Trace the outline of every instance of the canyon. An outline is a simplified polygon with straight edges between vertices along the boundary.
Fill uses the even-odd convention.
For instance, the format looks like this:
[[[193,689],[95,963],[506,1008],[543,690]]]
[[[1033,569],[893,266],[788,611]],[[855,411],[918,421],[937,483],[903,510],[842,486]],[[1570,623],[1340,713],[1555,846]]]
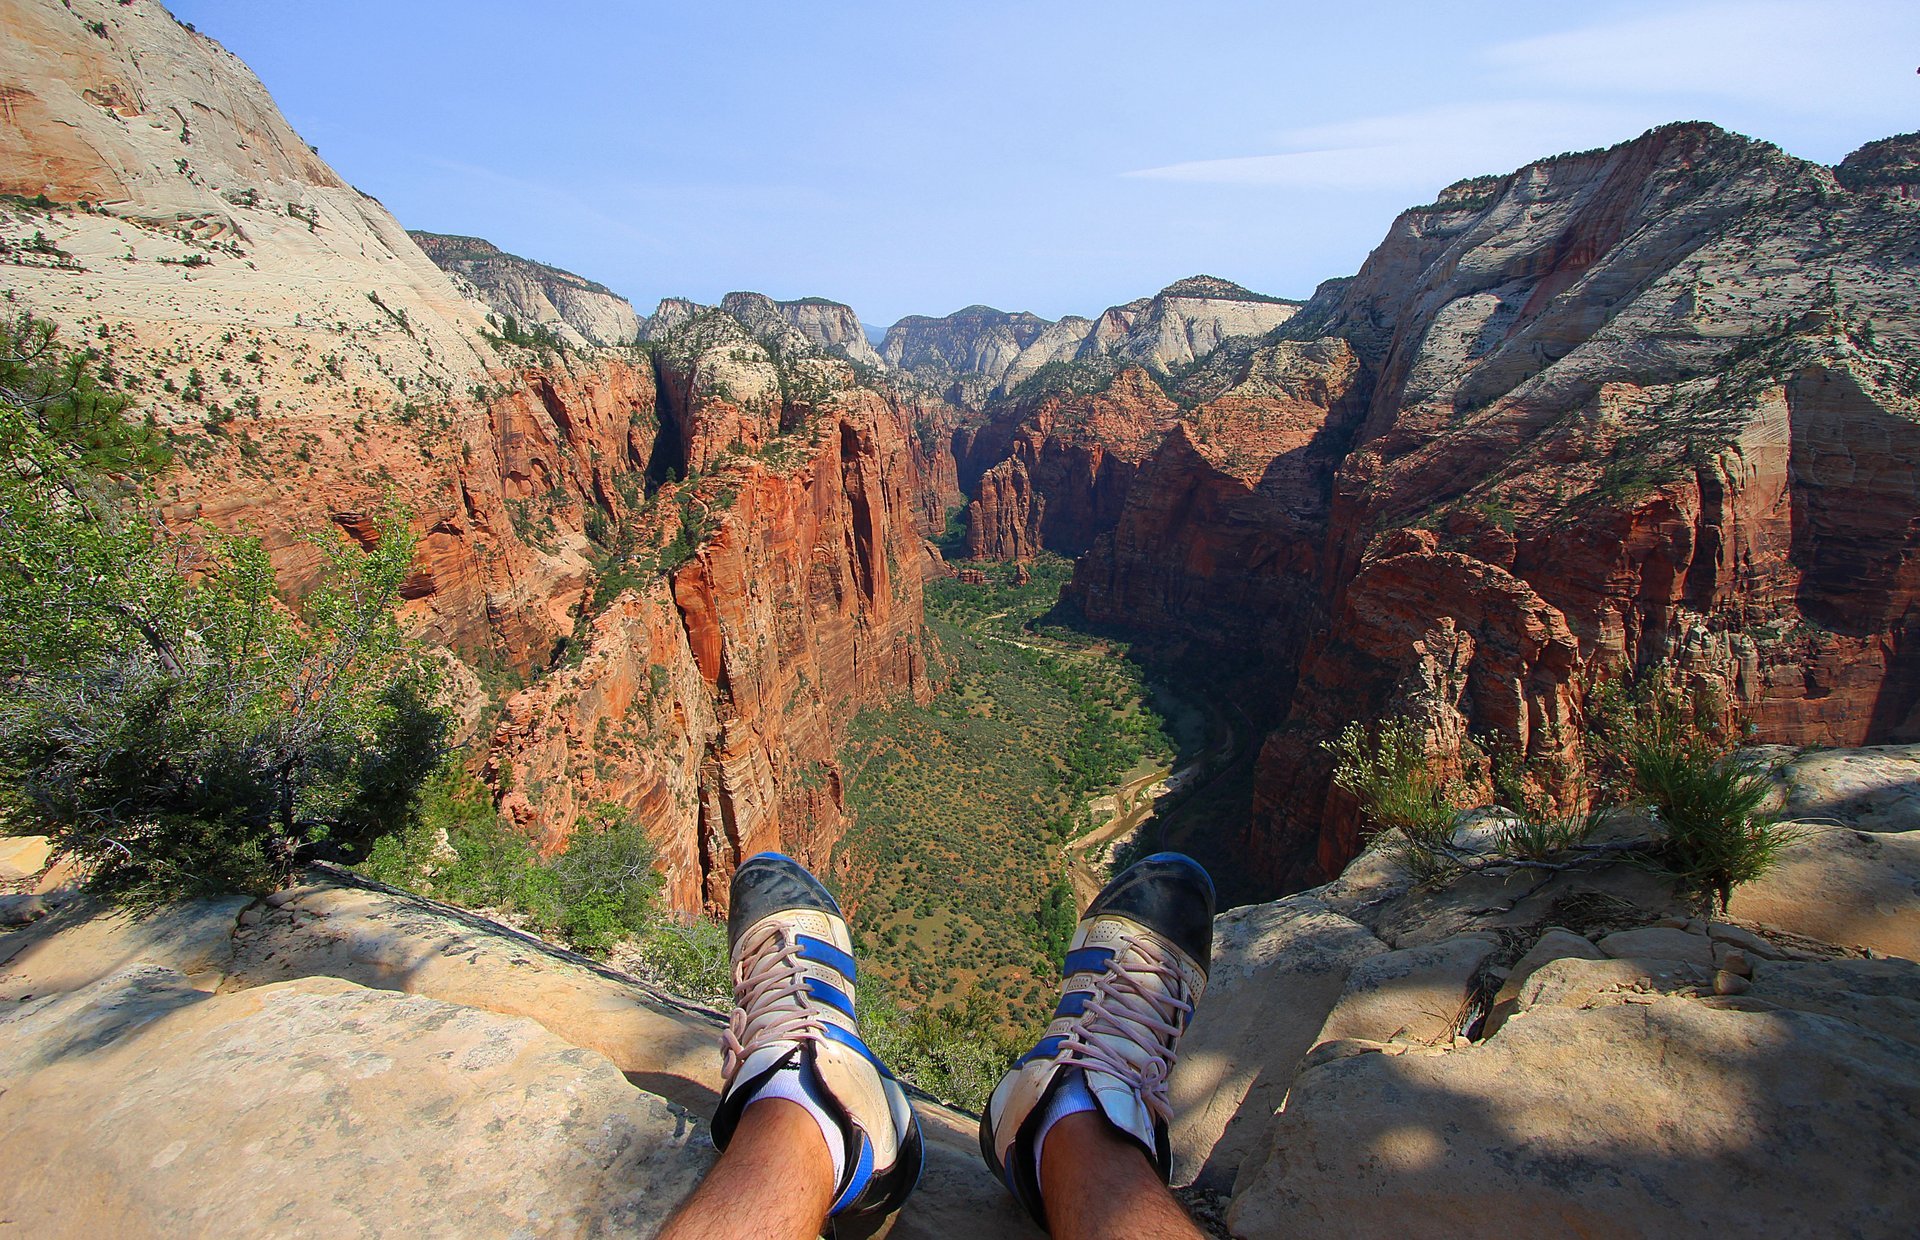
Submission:
[[[6,124],[0,127],[0,277],[14,310],[52,321],[166,433],[177,464],[161,482],[161,511],[170,526],[259,533],[283,588],[296,598],[315,583],[324,557],[306,534],[333,528],[366,541],[381,510],[402,505],[421,542],[404,594],[408,628],[441,652],[469,751],[492,780],[501,811],[549,849],[560,846],[583,807],[605,800],[643,815],[678,907],[721,909],[734,860],[775,845],[823,867],[842,824],[835,747],[855,712],[933,690],[934,672],[921,642],[919,587],[925,559],[914,402],[860,383],[849,365],[783,322],[754,336],[731,315],[691,313],[679,331],[659,324],[646,348],[587,346],[589,339],[638,336],[591,283],[474,244],[427,241],[461,276],[445,274],[377,201],[344,183],[289,127],[256,77],[214,41],[179,24],[158,4],[77,0],[73,6],[9,5],[0,11]],[[559,336],[557,343],[504,337],[509,314]],[[825,336],[839,323],[810,305],[799,316]],[[603,583],[617,575],[633,588],[608,596]]]
[[[1173,1183],[1215,1235],[1456,1235],[1495,1222],[1547,1236],[1648,1235],[1734,1224],[1751,1235],[1903,1235],[1912,1228],[1920,1058],[1920,318],[1920,134],[1873,141],[1831,169],[1697,121],[1457,183],[1398,216],[1360,269],[1294,301],[1200,274],[1083,318],[969,308],[899,320],[876,345],[850,305],[820,297],[662,298],[648,315],[602,284],[470,237],[410,231],[303,142],[248,67],[153,0],[0,2],[0,294],[7,314],[43,319],[172,449],[149,516],[171,534],[257,534],[289,601],[321,583],[330,538],[371,545],[396,514],[419,536],[401,619],[435,666],[481,813],[550,857],[609,815],[645,830],[671,932],[713,931],[738,863],[763,848],[795,855],[843,891],[861,957],[863,1033],[935,1029],[964,1005],[1013,1026],[1053,1008],[1055,947],[1119,827],[1201,858],[1221,892],[1210,983],[1171,1078]],[[0,1181],[0,1214],[50,1235],[121,1230],[573,1235],[653,1228],[710,1165],[723,1013],[491,919],[323,862],[274,893],[181,900],[142,918],[97,901],[46,838],[0,835],[0,1118],[23,1157]],[[1787,825],[1774,867],[1713,910],[1653,864],[1667,827],[1642,808],[1609,817],[1580,865],[1501,861],[1515,811],[1578,812],[1595,796],[1594,720],[1612,688],[1658,668],[1712,704],[1767,769],[1769,801]],[[1426,764],[1466,807],[1448,828],[1467,864],[1426,874],[1331,781],[1333,737],[1384,718],[1412,724]],[[929,1165],[892,1235],[1037,1235],[979,1160],[974,1117],[916,1090]],[[1122,719],[1140,736],[1117,794],[1083,773]],[[1496,760],[1516,770],[1530,806],[1492,806]],[[962,1070],[997,1073],[996,1045],[947,1043]],[[1185,784],[1158,816],[1147,789]],[[918,748],[888,726],[919,714]]]
[[[675,904],[717,910],[735,858],[773,844],[825,865],[845,826],[836,750],[854,713],[937,690],[941,663],[921,624],[920,581],[947,571],[928,543],[963,508],[962,555],[1016,561],[1047,550],[1079,558],[1066,600],[1086,618],[1242,666],[1258,758],[1246,810],[1181,845],[1247,876],[1249,897],[1329,880],[1358,848],[1356,807],[1330,786],[1323,742],[1351,719],[1412,712],[1439,766],[1484,789],[1494,748],[1518,753],[1540,795],[1568,807],[1585,795],[1585,701],[1598,680],[1664,661],[1717,688],[1762,741],[1856,744],[1910,738],[1920,726],[1920,655],[1914,641],[1915,326],[1905,293],[1914,273],[1914,138],[1887,139],[1826,170],[1705,124],[1671,125],[1624,144],[1462,182],[1401,215],[1355,277],[1329,281],[1304,305],[1199,276],[1091,317],[1051,321],[979,307],[895,323],[878,350],[845,304],[734,292],[715,307],[669,297],[644,317],[604,287],[471,239],[410,234],[312,154],[243,65],[151,4],[9,9],[4,242],[15,303],[86,340],[172,439],[180,467],[163,484],[169,522],[261,531],[290,592],[310,585],[321,558],[301,532],[331,526],[365,539],[389,497],[404,498],[422,543],[406,606],[413,631],[448,652],[463,721],[504,814],[551,849],[596,802],[637,811],[660,846]],[[508,321],[553,334],[508,341]]]
[[[1080,556],[1067,596],[1090,620],[1156,634],[1259,670],[1249,711],[1264,727],[1247,816],[1178,843],[1210,861],[1252,870],[1251,894],[1282,892],[1335,877],[1359,848],[1357,806],[1331,785],[1324,743],[1350,721],[1406,714],[1424,729],[1431,762],[1486,795],[1492,750],[1518,754],[1537,793],[1566,809],[1583,803],[1588,788],[1583,734],[1594,685],[1661,663],[1716,693],[1756,740],[1794,744],[1870,744],[1920,736],[1920,648],[1915,645],[1920,364],[1910,299],[1920,222],[1909,206],[1916,138],[1876,142],[1830,170],[1708,125],[1684,123],[1623,144],[1460,183],[1401,215],[1355,277],[1327,282],[1297,314],[1261,339],[1230,341],[1185,371],[1083,371],[1044,396],[1007,401],[953,443],[972,494],[966,548],[977,557],[1021,558],[1042,547]]]

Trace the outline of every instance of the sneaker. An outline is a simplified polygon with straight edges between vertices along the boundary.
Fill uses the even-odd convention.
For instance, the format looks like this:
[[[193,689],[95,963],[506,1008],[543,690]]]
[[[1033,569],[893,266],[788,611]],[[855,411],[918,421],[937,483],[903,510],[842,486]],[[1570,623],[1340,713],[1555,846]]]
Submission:
[[[1146,1152],[1164,1182],[1170,1174],[1168,1078],[1176,1058],[1176,1048],[1204,988],[1211,955],[1215,896],[1211,879],[1198,863],[1179,853],[1159,853],[1132,866],[1101,890],[1080,920],[1065,959],[1063,993],[1053,1019],[1038,1043],[1016,1062],[994,1090],[980,1125],[980,1144],[988,1165],[1044,1229],[1046,1224],[1034,1147],[1054,1095],[1071,1080],[1083,1083],[1103,1117]]]
[[[855,968],[848,929],[834,898],[802,865],[785,856],[771,852],[754,855],[737,870],[732,881],[729,926],[735,1005],[724,1039],[723,1090],[711,1132],[716,1148],[725,1149],[745,1108],[780,1070],[797,1069],[803,1089],[838,1125],[844,1140],[844,1168],[830,1213],[845,1219],[878,1218],[898,1208],[915,1188],[922,1167],[922,1141],[917,1119],[900,1085],[859,1036],[854,1001]]]

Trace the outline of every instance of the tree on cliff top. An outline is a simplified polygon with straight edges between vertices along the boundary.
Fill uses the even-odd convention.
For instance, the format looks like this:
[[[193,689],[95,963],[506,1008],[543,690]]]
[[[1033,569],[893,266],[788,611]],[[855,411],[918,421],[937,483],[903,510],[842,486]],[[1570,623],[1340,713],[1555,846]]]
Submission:
[[[287,882],[301,860],[322,851],[352,857],[409,813],[421,783],[439,760],[445,723],[425,674],[392,615],[414,546],[403,521],[390,516],[372,550],[318,538],[329,567],[325,582],[293,611],[276,596],[268,555],[257,537],[175,536],[154,520],[150,482],[167,461],[159,431],[125,418],[123,397],[96,389],[81,357],[59,347],[50,327],[22,318],[0,325],[0,612],[10,619],[0,630],[0,811],[8,831],[41,831],[83,864],[90,888],[147,906],[177,895],[270,888]]]

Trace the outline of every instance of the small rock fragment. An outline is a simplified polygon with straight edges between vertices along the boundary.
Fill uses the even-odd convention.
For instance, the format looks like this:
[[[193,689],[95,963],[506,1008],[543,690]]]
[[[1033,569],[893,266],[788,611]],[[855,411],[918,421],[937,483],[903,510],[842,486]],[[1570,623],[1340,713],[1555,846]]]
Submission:
[[[1716,995],[1739,995],[1750,989],[1751,983],[1747,978],[1723,969],[1714,973],[1713,990]]]

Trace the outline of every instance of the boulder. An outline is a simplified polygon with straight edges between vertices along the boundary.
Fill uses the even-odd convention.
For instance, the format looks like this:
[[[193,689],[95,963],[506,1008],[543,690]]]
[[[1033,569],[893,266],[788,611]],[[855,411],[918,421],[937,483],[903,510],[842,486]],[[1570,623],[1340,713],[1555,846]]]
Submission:
[[[1725,1233],[1760,1237],[1911,1236],[1920,1163],[1920,1061],[1911,1043],[1832,1016],[1786,1009],[1738,1010],[1746,1000],[1664,1000],[1527,1012],[1491,1039],[1463,1050],[1354,1055],[1302,1072],[1274,1125],[1272,1157],[1243,1176],[1227,1218],[1236,1237],[1445,1237],[1482,1234],[1492,1225],[1532,1237],[1619,1237]]]
[[[579,1236],[650,1231],[695,1182],[713,1157],[704,1129],[686,1111],[631,1086],[605,1057],[564,1043],[533,1022],[324,978],[308,978],[209,997],[177,970],[137,964],[77,990],[31,1001],[0,1017],[0,1119],[12,1149],[35,1151],[0,1178],[0,1213],[25,1233],[52,1238],[126,1234]]]
[[[1511,968],[1496,997],[1485,1024],[1484,1034],[1490,1037],[1517,1009],[1521,988],[1540,967],[1553,961],[1566,958],[1593,960],[1605,958],[1605,954],[1586,938],[1560,927],[1549,927],[1526,953]]]
[[[1597,945],[1605,955],[1618,959],[1642,958],[1680,961],[1705,966],[1714,964],[1712,941],[1704,934],[1695,934],[1683,929],[1657,926],[1651,926],[1615,932],[1600,939]]]

